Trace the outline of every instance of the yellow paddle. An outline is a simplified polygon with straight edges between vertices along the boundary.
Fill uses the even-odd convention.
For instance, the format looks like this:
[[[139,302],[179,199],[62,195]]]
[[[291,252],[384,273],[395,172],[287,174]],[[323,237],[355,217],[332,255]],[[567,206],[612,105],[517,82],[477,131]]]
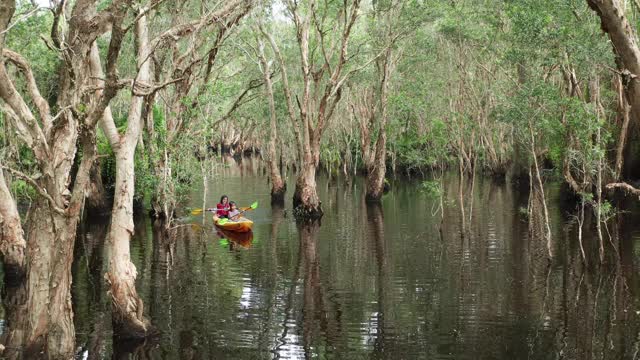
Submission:
[[[194,215],[199,215],[203,213],[205,211],[212,211],[229,210],[227,209],[206,209],[198,208],[200,209],[195,209],[191,211],[191,214]]]
[[[238,216],[242,214],[247,211],[256,209],[258,207],[258,203],[257,201],[253,203],[249,206],[250,207],[245,208],[239,213],[235,216]],[[223,225],[229,222],[230,220],[227,218],[222,218],[218,220],[218,225]]]
[[[223,209],[205,209],[199,208],[191,211],[191,214],[194,215],[199,215],[203,213],[204,211],[208,211],[215,212],[225,210],[229,210],[229,208]],[[239,208],[243,211],[252,210],[252,208],[250,207],[242,207],[244,208]]]

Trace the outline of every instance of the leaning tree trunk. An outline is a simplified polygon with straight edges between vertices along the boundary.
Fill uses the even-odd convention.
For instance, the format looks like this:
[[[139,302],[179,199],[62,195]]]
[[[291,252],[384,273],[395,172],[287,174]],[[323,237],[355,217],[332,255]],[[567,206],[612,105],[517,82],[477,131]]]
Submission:
[[[2,259],[5,281],[20,281],[25,273],[25,253],[26,243],[18,211],[14,200],[5,181],[2,168],[0,165],[0,252],[2,255]]]
[[[150,323],[143,316],[143,304],[136,291],[135,282],[137,275],[135,265],[131,262],[130,253],[130,240],[134,233],[133,212],[133,201],[135,180],[134,173],[134,161],[135,151],[142,128],[142,109],[144,101],[144,96],[133,95],[129,111],[127,130],[116,151],[116,176],[114,200],[111,222],[108,238],[109,258],[109,272],[104,276],[108,282],[112,305],[112,318],[116,335],[123,338],[138,338],[146,336]],[[148,30],[145,16],[141,16],[136,24],[137,55],[139,71],[135,82],[145,85],[149,83],[151,79],[148,40]]]

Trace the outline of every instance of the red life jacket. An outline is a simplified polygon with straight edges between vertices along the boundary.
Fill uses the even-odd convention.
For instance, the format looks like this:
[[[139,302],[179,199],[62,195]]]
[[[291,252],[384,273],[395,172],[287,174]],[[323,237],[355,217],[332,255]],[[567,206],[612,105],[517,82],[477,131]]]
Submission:
[[[228,210],[223,210],[226,208],[228,208],[228,205],[224,205],[220,203],[219,202],[216,206],[219,210],[217,211],[217,215],[221,217],[228,217]]]

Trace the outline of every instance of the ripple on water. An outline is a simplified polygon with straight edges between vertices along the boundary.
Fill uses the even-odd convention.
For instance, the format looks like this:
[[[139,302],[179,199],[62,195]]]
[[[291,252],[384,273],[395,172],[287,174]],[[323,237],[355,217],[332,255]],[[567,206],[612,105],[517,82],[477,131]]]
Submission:
[[[352,187],[329,185],[319,177],[320,196],[327,209],[321,226],[303,239],[291,216],[272,221],[268,185],[263,178],[248,176],[251,167],[243,162],[243,176],[230,167],[210,184],[216,196],[223,191],[242,204],[259,200],[261,206],[250,215],[255,220],[254,241],[249,248],[226,246],[209,227],[205,233],[182,231],[170,241],[143,219],[132,242],[132,260],[138,269],[138,289],[145,302],[145,312],[162,333],[161,341],[141,351],[153,358],[178,359],[188,354],[196,358],[237,359],[509,359],[547,360],[562,352],[568,358],[588,358],[595,347],[610,359],[628,358],[626,351],[637,334],[637,325],[631,325],[629,304],[638,303],[637,294],[625,290],[623,276],[639,267],[630,255],[623,259],[622,273],[605,265],[596,273],[585,272],[573,247],[562,247],[553,266],[549,268],[544,243],[529,239],[527,224],[518,209],[527,205],[513,198],[513,191],[480,181],[473,188],[464,187],[465,229],[460,214],[457,177],[447,177],[443,183],[445,198],[444,220],[431,212],[435,204],[412,183],[399,181],[379,208],[364,205],[361,182]],[[108,315],[98,315],[109,305],[103,287],[92,294],[82,267],[74,267],[74,304],[79,332],[104,334],[100,358],[109,358],[111,350]],[[640,232],[634,229],[622,233],[621,246],[636,247]],[[559,244],[572,244],[574,234],[555,226],[553,235]],[[86,244],[100,243],[100,236],[91,232]],[[194,191],[195,207],[201,207],[202,192]],[[88,344],[90,335],[77,337]],[[474,196],[474,209],[470,212],[470,197]],[[552,216],[559,213],[550,202]],[[101,262],[89,267],[102,269]]]

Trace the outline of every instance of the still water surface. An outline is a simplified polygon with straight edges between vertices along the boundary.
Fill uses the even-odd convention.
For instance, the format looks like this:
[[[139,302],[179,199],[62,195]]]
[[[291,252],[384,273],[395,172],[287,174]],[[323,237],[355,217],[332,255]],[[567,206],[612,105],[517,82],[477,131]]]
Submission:
[[[208,217],[187,218],[168,234],[146,217],[138,219],[131,252],[138,271],[138,289],[145,303],[145,311],[161,334],[141,345],[112,342],[109,306],[103,279],[106,263],[102,249],[107,223],[83,223],[82,236],[77,243],[73,295],[79,344],[84,358],[198,359],[635,359],[640,345],[640,306],[638,288],[640,229],[631,213],[620,217],[607,228],[621,254],[619,261],[608,242],[606,265],[597,265],[597,240],[591,226],[585,226],[584,241],[591,255],[589,267],[583,265],[577,243],[577,222],[570,210],[559,208],[553,187],[549,191],[555,260],[549,265],[545,240],[529,236],[526,214],[527,197],[510,186],[480,179],[461,187],[456,176],[446,177],[443,215],[438,212],[439,201],[422,192],[419,182],[398,181],[379,207],[365,205],[363,183],[319,179],[319,191],[325,211],[321,226],[297,225],[289,210],[269,206],[269,186],[260,163],[247,160],[223,169],[208,185],[208,206],[214,206],[223,192],[242,206],[257,200],[261,206],[248,215],[255,221],[253,239],[221,240]],[[193,190],[191,207],[202,207],[203,186]],[[465,208],[460,207],[460,190]]]

